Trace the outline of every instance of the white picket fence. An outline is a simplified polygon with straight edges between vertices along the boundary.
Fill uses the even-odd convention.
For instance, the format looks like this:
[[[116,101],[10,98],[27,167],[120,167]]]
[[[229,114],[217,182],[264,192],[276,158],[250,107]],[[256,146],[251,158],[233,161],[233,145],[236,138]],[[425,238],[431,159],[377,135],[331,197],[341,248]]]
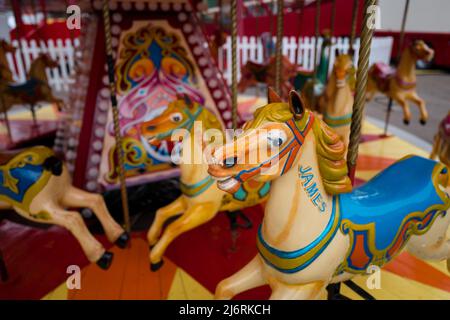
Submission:
[[[75,64],[75,57],[76,47],[79,46],[79,41],[76,37],[74,40],[68,39],[63,40],[59,39],[55,40],[51,39],[37,42],[33,40],[28,41],[21,38],[21,46],[23,54],[23,61],[22,59],[18,40],[12,41],[12,45],[17,48],[14,55],[8,53],[7,57],[11,70],[13,74],[13,78],[16,83],[21,83],[25,81],[27,72],[33,60],[38,57],[40,53],[48,53],[50,57],[58,62],[60,67],[46,70],[50,86],[57,92],[68,92],[70,87],[74,82],[73,75]]]
[[[282,48],[283,55],[287,56],[292,63],[295,63],[307,70],[314,70],[314,54],[316,42],[316,37],[283,37],[283,44]],[[238,75],[238,79],[240,79],[240,68],[249,60],[259,63],[263,63],[263,46],[259,37],[250,37],[244,36],[237,39]],[[393,43],[393,37],[374,37],[372,44],[370,59],[370,63],[381,61],[389,64]],[[231,83],[231,39],[229,36],[223,47],[219,51],[218,64],[229,84]],[[349,47],[349,37],[339,37],[332,39],[333,46],[331,51],[330,70],[333,66],[335,55],[335,48],[347,54]],[[359,39],[357,39],[354,46],[355,50],[355,62],[358,59]],[[319,49],[324,38],[319,38]],[[316,53],[319,57],[320,50]]]

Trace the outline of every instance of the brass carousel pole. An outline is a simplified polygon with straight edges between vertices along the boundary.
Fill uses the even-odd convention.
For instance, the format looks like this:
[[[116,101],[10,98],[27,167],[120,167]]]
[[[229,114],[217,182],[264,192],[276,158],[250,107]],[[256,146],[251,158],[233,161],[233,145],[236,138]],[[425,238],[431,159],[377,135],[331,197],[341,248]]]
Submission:
[[[366,90],[369,66],[369,59],[374,28],[374,25],[369,25],[375,18],[374,16],[376,12],[372,10],[368,12],[369,7],[376,5],[377,1],[375,0],[366,0],[365,3],[364,14],[364,18],[361,35],[360,42],[358,65],[356,82],[355,101],[354,99],[352,118],[349,144],[348,149],[347,160],[349,171],[349,177],[354,181],[355,168],[358,155],[358,150],[361,134],[362,121],[366,95]]]
[[[114,61],[112,47],[112,41],[109,9],[107,0],[103,0],[103,16],[106,48],[110,93],[113,115],[114,129],[116,144],[116,152],[118,160],[118,164],[119,178],[121,194],[124,222],[126,231],[130,232],[131,227],[130,222],[127,191],[126,186],[126,181],[124,165],[124,156],[120,128],[116,90],[114,71]]]
[[[233,129],[237,129],[237,63],[238,65],[237,58],[237,0],[231,0],[231,13],[230,11],[231,18],[231,40],[232,62],[232,82],[231,86],[232,102],[232,121]]]
[[[333,0],[332,3],[331,13],[330,20],[330,44],[328,48],[328,57],[327,72],[328,74],[329,66],[331,61],[331,57],[332,47],[333,46],[332,42],[332,38],[334,34],[335,23],[336,9],[336,0]]]
[[[349,45],[349,52],[353,53],[354,51],[354,44],[356,36],[356,29],[358,13],[359,5],[359,0],[354,0],[353,5],[352,20],[351,25],[351,29]]]
[[[317,80],[318,57],[317,56],[319,50],[318,45],[319,47],[320,27],[321,3],[321,0],[316,0],[316,6],[315,27],[315,40],[314,59],[314,63],[313,82],[311,96],[311,107],[315,109],[315,93],[314,95],[315,84]]]
[[[284,0],[277,0],[277,32],[276,53],[276,66],[275,85],[275,89],[278,94],[282,97],[281,86],[282,63],[282,46],[284,26],[283,27],[284,19],[283,13],[284,11]]]
[[[400,33],[399,37],[399,41],[396,59],[395,63],[398,64],[399,60],[401,56],[401,51],[403,47],[404,37],[405,28],[406,22],[409,6],[409,0],[406,0],[403,15]],[[393,102],[392,98],[389,98],[388,106],[385,121],[384,133],[382,134],[385,136],[387,135],[388,127],[393,104]]]

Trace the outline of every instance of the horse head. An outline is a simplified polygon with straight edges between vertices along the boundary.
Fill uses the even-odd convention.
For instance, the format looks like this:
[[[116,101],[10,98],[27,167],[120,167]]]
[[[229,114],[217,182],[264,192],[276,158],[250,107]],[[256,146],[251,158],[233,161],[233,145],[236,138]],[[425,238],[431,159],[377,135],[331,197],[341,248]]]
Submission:
[[[353,64],[352,57],[346,54],[336,54],[336,57],[333,68],[333,73],[336,79],[336,87],[340,88],[344,87],[346,83],[349,83],[351,88],[354,89],[356,69]]]
[[[416,40],[411,43],[409,49],[414,57],[418,60],[422,60],[428,62],[432,60],[434,56],[434,50],[427,45],[423,40]]]
[[[221,125],[218,119],[210,112],[198,103],[192,100],[187,94],[177,96],[177,100],[171,102],[165,110],[158,116],[148,121],[144,122],[140,125],[141,135],[152,144],[156,144],[165,139],[170,139],[171,135],[178,129],[182,129],[190,131],[193,127],[195,121],[201,121],[204,126],[211,128],[221,129]]]
[[[255,73],[256,69],[253,64],[249,61],[242,67],[241,72],[241,77],[237,85],[237,87],[238,91],[242,93],[249,87],[251,87],[257,85],[258,83],[257,77]]]
[[[0,40],[0,46],[1,50],[6,53],[8,52],[13,54],[15,52],[16,48],[14,47],[9,43],[5,40],[1,39],[3,40]]]
[[[48,54],[42,53],[41,53],[37,59],[35,59],[41,61],[46,68],[57,68],[59,65],[57,61],[52,59]]]
[[[219,188],[230,193],[236,192],[244,182],[252,178],[261,181],[268,181],[276,179],[289,171],[292,166],[297,163],[302,155],[301,148],[311,133],[316,144],[316,154],[321,168],[321,172],[325,189],[331,194],[351,190],[351,183],[347,175],[347,168],[345,158],[345,146],[340,138],[310,111],[306,107],[302,97],[296,91],[291,91],[289,95],[289,103],[283,103],[277,94],[269,91],[269,104],[260,108],[255,112],[254,119],[245,124],[243,133],[232,142],[213,150],[208,171],[210,175],[217,179]]]

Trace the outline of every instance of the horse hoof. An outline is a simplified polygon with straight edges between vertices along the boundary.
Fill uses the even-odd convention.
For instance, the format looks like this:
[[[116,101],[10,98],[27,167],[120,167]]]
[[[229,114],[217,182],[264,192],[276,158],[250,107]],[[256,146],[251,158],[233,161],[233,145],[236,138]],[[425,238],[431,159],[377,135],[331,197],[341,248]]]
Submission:
[[[161,261],[160,261],[156,263],[151,263],[150,268],[152,272],[156,272],[157,271],[163,266],[164,262],[162,259]]]
[[[426,125],[426,122],[428,121],[421,119],[420,120],[420,124],[422,125]]]
[[[129,242],[130,238],[129,234],[127,232],[123,232],[115,242],[115,243],[119,248],[123,249],[127,247]]]
[[[101,257],[96,263],[101,269],[106,270],[110,267],[113,259],[113,253],[106,251],[105,252]]]
[[[410,121],[405,119],[404,118],[403,122],[405,125],[409,125]]]

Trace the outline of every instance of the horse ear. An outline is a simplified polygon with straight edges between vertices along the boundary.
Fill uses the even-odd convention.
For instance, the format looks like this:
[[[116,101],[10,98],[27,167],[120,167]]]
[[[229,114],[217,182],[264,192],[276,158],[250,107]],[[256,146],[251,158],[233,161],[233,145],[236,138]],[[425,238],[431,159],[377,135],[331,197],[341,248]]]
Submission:
[[[296,119],[300,119],[303,115],[305,110],[305,104],[303,100],[299,94],[296,91],[292,90],[289,94],[289,107],[291,111]]]
[[[192,108],[193,106],[193,102],[191,98],[185,93],[183,96],[183,98],[186,104],[189,108]]]
[[[335,51],[335,57],[338,57],[340,54],[339,50],[336,46]]]
[[[268,89],[267,97],[269,105],[271,103],[278,103],[282,102],[282,101],[280,97],[275,91],[272,87],[269,86]]]

